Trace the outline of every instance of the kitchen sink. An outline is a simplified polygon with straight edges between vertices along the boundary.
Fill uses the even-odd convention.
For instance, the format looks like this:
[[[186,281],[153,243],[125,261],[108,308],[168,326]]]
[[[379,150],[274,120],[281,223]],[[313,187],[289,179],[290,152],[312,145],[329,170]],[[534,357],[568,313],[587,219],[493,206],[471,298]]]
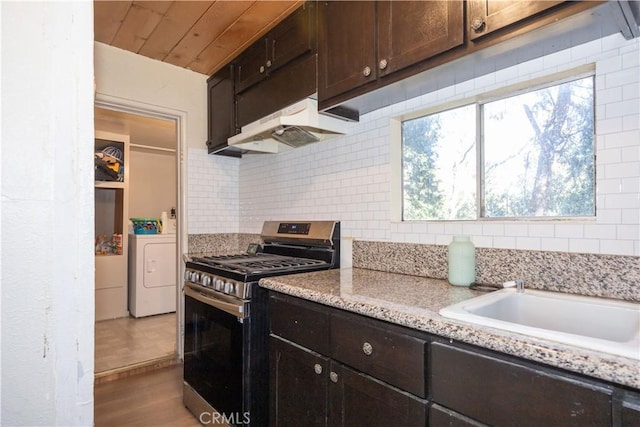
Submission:
[[[464,301],[441,309],[440,314],[444,317],[496,328],[625,357],[640,360],[640,304],[623,301],[528,289],[519,293],[516,289],[507,288]]]

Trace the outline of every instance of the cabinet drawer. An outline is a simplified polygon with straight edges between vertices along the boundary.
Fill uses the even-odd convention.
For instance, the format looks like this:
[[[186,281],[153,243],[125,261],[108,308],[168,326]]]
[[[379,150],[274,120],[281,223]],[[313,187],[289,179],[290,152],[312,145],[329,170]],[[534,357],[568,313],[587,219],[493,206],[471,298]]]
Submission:
[[[420,397],[426,398],[426,378],[425,374],[426,356],[426,341],[406,334],[390,325],[383,325],[377,322],[365,319],[358,319],[353,316],[334,313],[331,317],[331,357],[363,372],[413,394]]]
[[[433,401],[452,410],[479,421],[494,426],[512,426],[516,419],[521,426],[611,426],[612,412],[611,397],[612,391],[604,387],[574,378],[562,377],[550,371],[536,368],[454,347],[441,343],[432,343],[431,348],[431,389]]]
[[[329,346],[329,315],[327,310],[321,305],[282,295],[271,295],[269,302],[269,318],[271,333],[322,354],[328,354]]]

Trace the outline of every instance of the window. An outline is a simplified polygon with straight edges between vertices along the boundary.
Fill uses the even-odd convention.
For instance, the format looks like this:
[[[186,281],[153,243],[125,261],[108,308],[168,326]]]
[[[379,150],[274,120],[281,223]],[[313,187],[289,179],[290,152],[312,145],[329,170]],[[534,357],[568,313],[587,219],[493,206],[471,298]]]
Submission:
[[[401,125],[402,153],[402,215],[404,220],[471,220],[479,218],[524,218],[587,217],[595,215],[594,100],[594,77],[587,77],[562,82],[495,99],[478,102],[404,121]]]

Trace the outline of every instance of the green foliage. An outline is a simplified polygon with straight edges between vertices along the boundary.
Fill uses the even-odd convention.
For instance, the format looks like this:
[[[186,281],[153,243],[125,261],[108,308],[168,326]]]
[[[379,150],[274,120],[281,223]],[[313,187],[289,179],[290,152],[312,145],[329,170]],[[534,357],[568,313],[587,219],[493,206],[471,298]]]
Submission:
[[[403,189],[404,195],[403,218],[411,220],[439,219],[443,208],[444,195],[441,189],[440,183],[434,172],[438,156],[437,149],[441,130],[441,126],[437,116],[432,116],[424,119],[416,119],[403,122],[402,128],[403,152]]]
[[[593,76],[497,100],[483,105],[484,165],[482,186],[484,206],[482,210],[482,217],[595,216],[594,100]],[[403,159],[403,219],[409,220],[476,219],[476,204],[475,191],[465,184],[471,178],[468,166],[475,163],[475,140],[460,129],[468,125],[473,130],[476,124],[469,114],[474,109],[466,107],[406,121],[402,123]]]

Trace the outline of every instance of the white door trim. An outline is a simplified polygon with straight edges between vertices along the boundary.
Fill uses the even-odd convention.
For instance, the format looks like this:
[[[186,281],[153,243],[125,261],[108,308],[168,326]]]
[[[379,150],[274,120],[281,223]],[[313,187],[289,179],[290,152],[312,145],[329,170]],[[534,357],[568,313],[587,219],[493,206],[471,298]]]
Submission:
[[[176,315],[176,353],[180,361],[184,359],[183,349],[184,329],[184,299],[182,293],[182,278],[184,274],[184,264],[182,260],[182,254],[187,252],[188,244],[188,239],[186,223],[186,186],[187,178],[186,174],[187,152],[187,112],[166,107],[103,94],[96,92],[95,97],[95,106],[101,108],[127,113],[155,118],[176,121],[176,155],[177,195],[180,214],[177,219],[177,237],[176,242],[177,258]]]

